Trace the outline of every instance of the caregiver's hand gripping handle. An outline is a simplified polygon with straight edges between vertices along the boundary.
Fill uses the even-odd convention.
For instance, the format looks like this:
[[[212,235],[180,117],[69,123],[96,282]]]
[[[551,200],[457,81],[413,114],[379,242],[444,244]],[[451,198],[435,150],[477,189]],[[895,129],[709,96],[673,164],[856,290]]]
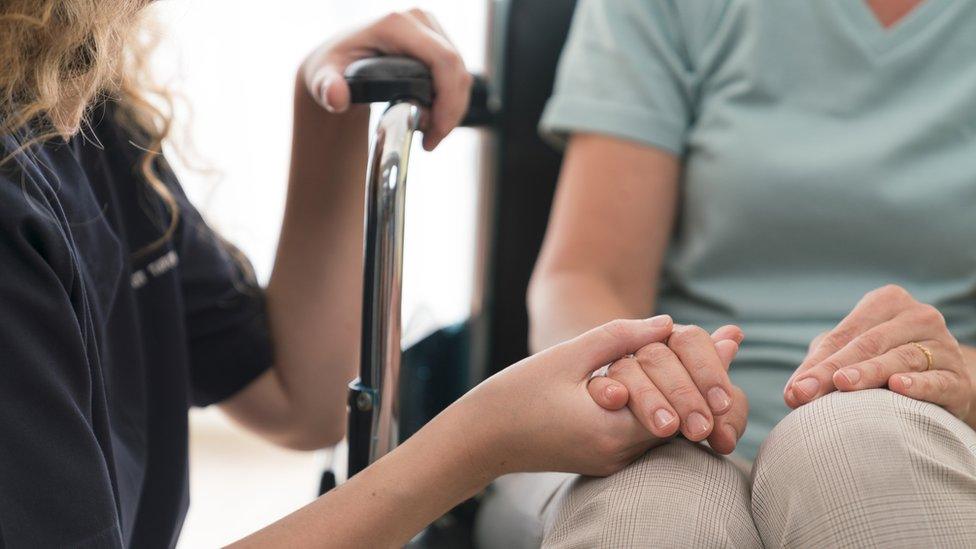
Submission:
[[[466,69],[462,58],[434,18],[422,10],[414,9],[404,12],[393,13],[369,25],[321,46],[310,55],[303,66],[302,74],[309,93],[329,112],[342,113],[349,109],[352,101],[352,93],[345,77],[347,69],[356,61],[381,56],[404,56],[418,60],[428,68],[432,77],[431,112],[422,121],[424,136],[423,147],[431,151],[461,122],[468,109],[473,78]],[[415,80],[414,94],[423,93],[423,83],[409,63],[402,63],[398,66],[406,72],[402,74]],[[416,97],[419,103],[424,103],[423,97]]]

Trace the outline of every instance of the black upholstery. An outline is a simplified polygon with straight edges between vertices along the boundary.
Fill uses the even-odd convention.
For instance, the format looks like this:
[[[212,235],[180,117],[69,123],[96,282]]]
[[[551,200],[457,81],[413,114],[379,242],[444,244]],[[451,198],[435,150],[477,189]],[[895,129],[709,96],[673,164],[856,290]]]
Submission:
[[[557,62],[568,32],[576,0],[508,0],[495,2],[494,32],[497,39],[491,77],[502,102],[501,114],[496,121],[496,152],[494,178],[496,223],[493,241],[494,251],[488,278],[490,313],[488,343],[488,369],[494,372],[527,356],[527,334],[526,289],[544,235],[562,156],[541,140],[537,131],[537,125],[546,102],[551,94]]]

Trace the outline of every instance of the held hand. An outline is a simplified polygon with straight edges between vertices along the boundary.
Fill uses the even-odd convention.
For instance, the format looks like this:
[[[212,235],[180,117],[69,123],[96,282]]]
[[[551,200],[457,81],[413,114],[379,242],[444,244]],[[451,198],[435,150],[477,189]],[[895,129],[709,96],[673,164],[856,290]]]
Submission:
[[[488,433],[488,442],[478,446],[491,449],[487,466],[491,475],[520,471],[563,471],[599,476],[609,475],[624,467],[649,448],[664,441],[649,433],[628,410],[607,410],[596,404],[587,392],[587,384],[591,373],[607,363],[637,351],[651,343],[665,341],[671,333],[671,322],[650,319],[614,321],[524,360],[500,372],[480,385],[453,406],[459,408],[452,417],[477,417],[477,429],[469,429],[470,437],[476,437],[479,429]]]
[[[468,108],[472,78],[466,69],[462,58],[434,18],[422,10],[415,9],[400,13],[393,13],[365,27],[320,46],[304,61],[302,75],[311,96],[330,112],[343,113],[350,107],[350,90],[343,76],[348,65],[357,60],[380,55],[403,55],[415,58],[427,64],[432,71],[435,96],[434,104],[426,125],[423,144],[426,150],[433,150],[460,122]]]
[[[813,342],[809,354],[787,384],[784,393],[785,403],[794,408],[809,402],[834,390],[849,391],[886,387],[893,391],[909,397],[938,404],[964,420],[970,415],[974,396],[972,374],[964,362],[960,345],[947,328],[944,318],[936,308],[918,301],[901,287],[889,285],[868,293],[836,327]]]
[[[609,367],[606,378],[595,377],[588,387],[594,401],[608,409],[620,409],[626,404],[648,431],[660,438],[670,438],[679,432],[692,441],[708,440],[713,449],[724,454],[731,453],[745,429],[749,403],[744,393],[730,382],[727,371],[744,335],[737,326],[724,326],[710,336],[704,330],[693,326],[677,326],[667,343],[654,343],[641,349],[632,357],[621,359]]]

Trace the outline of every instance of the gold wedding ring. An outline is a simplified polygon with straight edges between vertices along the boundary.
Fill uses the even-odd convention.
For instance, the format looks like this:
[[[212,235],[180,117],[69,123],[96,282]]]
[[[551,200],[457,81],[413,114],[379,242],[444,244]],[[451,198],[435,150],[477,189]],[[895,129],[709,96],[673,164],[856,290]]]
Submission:
[[[912,342],[912,346],[913,345],[921,351],[926,357],[927,363],[926,371],[931,370],[934,364],[933,354],[928,348],[921,344],[917,342]]]

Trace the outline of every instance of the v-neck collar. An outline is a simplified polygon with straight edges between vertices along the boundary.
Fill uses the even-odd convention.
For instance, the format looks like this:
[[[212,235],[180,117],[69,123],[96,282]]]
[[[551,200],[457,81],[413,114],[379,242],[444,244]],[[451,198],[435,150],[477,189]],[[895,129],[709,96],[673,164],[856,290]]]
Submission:
[[[888,28],[884,26],[865,0],[831,0],[830,2],[853,28],[859,39],[868,50],[876,55],[883,55],[911,38],[954,4],[954,0],[925,0]]]

